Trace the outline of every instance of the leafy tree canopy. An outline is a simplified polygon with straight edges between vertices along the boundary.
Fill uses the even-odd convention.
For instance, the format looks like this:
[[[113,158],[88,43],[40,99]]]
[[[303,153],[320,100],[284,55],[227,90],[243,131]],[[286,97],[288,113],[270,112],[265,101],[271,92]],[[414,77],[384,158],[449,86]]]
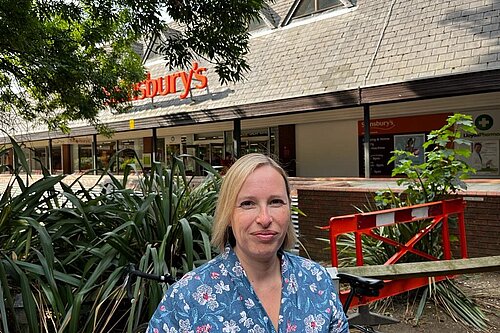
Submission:
[[[248,22],[257,17],[259,11],[265,4],[265,0],[229,1],[225,0],[0,0],[0,94],[0,111],[4,122],[14,113],[24,119],[46,123],[51,130],[58,129],[69,132],[68,123],[73,120],[85,120],[100,130],[106,129],[96,117],[105,104],[118,112],[126,110],[127,103],[116,103],[128,98],[132,92],[130,84],[141,81],[144,77],[144,70],[140,56],[133,50],[134,42],[160,37],[157,50],[165,59],[169,70],[178,67],[187,68],[195,58],[202,58],[213,64],[222,84],[242,80],[245,72],[250,69],[244,58],[248,51]],[[168,29],[165,13],[182,28],[175,33],[161,34]]]

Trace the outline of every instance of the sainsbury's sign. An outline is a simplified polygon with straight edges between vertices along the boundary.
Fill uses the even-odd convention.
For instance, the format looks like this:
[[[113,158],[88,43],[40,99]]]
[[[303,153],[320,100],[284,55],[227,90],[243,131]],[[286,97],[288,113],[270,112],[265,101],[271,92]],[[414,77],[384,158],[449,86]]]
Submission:
[[[133,100],[141,100],[147,98],[152,98],[156,96],[163,96],[175,93],[178,91],[177,83],[182,83],[181,94],[178,96],[182,99],[186,98],[190,91],[193,79],[197,82],[193,87],[197,89],[202,89],[207,87],[208,81],[207,77],[203,74],[207,69],[204,67],[199,67],[198,63],[194,62],[192,68],[189,72],[183,71],[179,71],[168,75],[153,79],[151,79],[151,74],[147,73],[147,79],[134,85],[134,90],[139,91],[138,95],[131,98]]]
[[[444,113],[440,114],[418,115],[403,117],[399,117],[380,119],[374,119],[370,121],[370,134],[394,134],[420,132],[429,132],[432,130],[440,128],[446,123],[449,113]],[[358,121],[358,135],[360,136],[364,135],[364,121]]]

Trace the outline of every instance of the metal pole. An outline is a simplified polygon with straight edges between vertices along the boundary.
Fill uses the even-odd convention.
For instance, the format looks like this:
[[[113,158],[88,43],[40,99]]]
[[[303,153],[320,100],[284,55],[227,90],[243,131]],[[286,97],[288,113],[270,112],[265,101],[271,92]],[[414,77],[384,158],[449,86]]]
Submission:
[[[93,166],[94,172],[93,170],[94,175],[97,175],[98,160],[97,151],[97,135],[95,134],[93,134],[92,148]]]
[[[364,170],[365,178],[370,178],[370,149],[369,151],[370,145],[370,112],[369,105],[363,105],[364,117]]]
[[[48,169],[51,175],[52,173],[53,175],[53,157],[52,159],[53,150],[52,139],[49,139],[48,142]]]
[[[157,144],[157,130],[158,129],[154,128],[152,130],[152,162],[156,162]]]
[[[362,237],[361,233],[356,231],[355,233],[354,231],[355,236],[355,240],[356,258],[356,266],[362,266],[364,261],[363,259],[362,242]]]
[[[442,243],[443,249],[443,255],[445,260],[450,260],[451,258],[451,253],[450,236],[449,232],[448,215],[446,211],[445,213],[442,222],[442,229],[443,245]]]
[[[233,123],[233,148],[234,158],[238,158],[241,157],[241,121],[240,119],[236,119]]]

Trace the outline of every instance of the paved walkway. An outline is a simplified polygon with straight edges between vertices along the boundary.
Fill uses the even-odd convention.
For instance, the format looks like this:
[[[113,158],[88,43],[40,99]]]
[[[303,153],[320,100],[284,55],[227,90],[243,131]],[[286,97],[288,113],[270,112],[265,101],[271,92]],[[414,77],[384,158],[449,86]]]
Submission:
[[[357,191],[375,190],[382,189],[390,189],[396,191],[403,188],[398,186],[395,179],[391,178],[372,178],[368,179],[362,178],[319,178],[291,177],[290,180],[293,190],[300,188],[334,189],[338,188],[342,190]],[[500,196],[500,179],[471,179],[466,181],[467,189],[464,194],[473,195],[487,195]],[[100,176],[86,175],[80,178],[80,182],[86,187],[90,187],[94,185],[98,182],[102,185],[108,182],[106,177],[99,181]],[[10,174],[0,174],[0,194],[4,192],[8,182],[12,179]],[[79,175],[69,175],[64,178],[65,183],[72,183]],[[41,175],[33,175],[29,182],[32,183],[41,178]],[[129,182],[131,187],[135,183],[136,177],[131,176]]]
[[[293,188],[312,188],[323,189],[327,188],[331,189],[338,188],[343,190],[362,191],[384,189],[390,189],[395,191],[404,189],[402,187],[397,185],[396,179],[392,178],[372,178],[368,179],[364,178],[312,178],[292,177],[291,181]],[[467,195],[489,195],[500,196],[500,179],[471,179],[466,180],[467,190],[462,192]]]

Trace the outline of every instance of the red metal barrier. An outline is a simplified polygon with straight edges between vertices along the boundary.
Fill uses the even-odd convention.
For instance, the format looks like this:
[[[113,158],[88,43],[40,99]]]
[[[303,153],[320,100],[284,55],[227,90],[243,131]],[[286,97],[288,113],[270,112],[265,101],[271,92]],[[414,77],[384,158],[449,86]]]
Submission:
[[[467,249],[464,216],[465,202],[461,199],[454,199],[393,209],[334,217],[330,218],[329,225],[323,229],[329,230],[330,238],[332,265],[338,268],[337,240],[339,236],[348,233],[354,233],[356,253],[356,266],[364,265],[362,242],[362,235],[371,237],[397,248],[396,252],[384,265],[396,264],[408,253],[412,253],[422,258],[422,261],[429,260],[447,260],[452,259],[448,220],[450,215],[457,216],[461,255],[462,258],[467,258]],[[407,279],[385,281],[386,285],[381,291],[380,296],[352,302],[352,306],[369,303],[374,300],[396,295],[406,291],[424,286],[429,282],[428,278],[411,278]],[[377,234],[375,230],[379,228],[399,224],[417,222],[426,219],[431,221],[419,231],[408,241],[404,244]],[[440,224],[442,235],[443,258],[438,258],[415,248],[417,243]],[[446,276],[435,277],[435,281],[444,280]],[[346,296],[341,293],[342,301]]]

